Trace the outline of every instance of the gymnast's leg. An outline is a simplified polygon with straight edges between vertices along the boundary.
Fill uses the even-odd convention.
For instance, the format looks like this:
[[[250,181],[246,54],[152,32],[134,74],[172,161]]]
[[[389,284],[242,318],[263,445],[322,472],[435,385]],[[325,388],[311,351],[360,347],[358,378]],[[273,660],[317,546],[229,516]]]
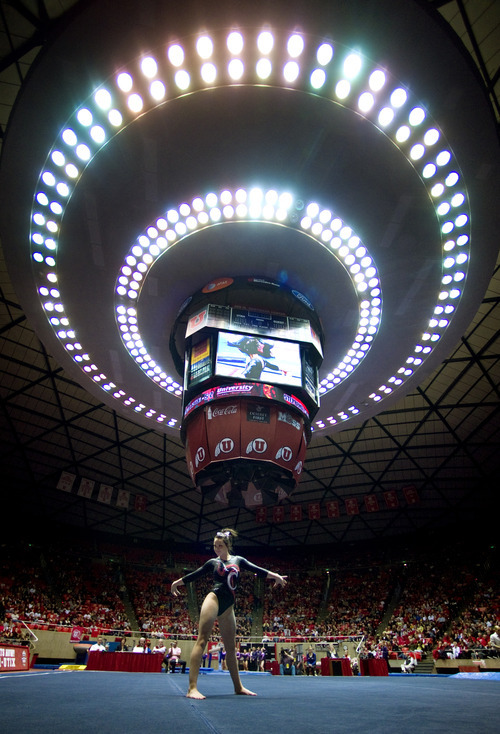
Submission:
[[[219,627],[226,652],[226,662],[229,670],[236,694],[253,696],[257,695],[243,686],[240,679],[236,651],[236,621],[234,613],[234,606],[232,605],[218,617],[218,621]]]
[[[203,653],[210,637],[216,617],[217,619],[219,605],[217,597],[213,592],[209,592],[205,598],[200,611],[198,637],[193,648],[190,659],[189,678],[189,686],[187,694],[187,698],[200,699],[207,698],[199,692],[197,686],[198,677]]]

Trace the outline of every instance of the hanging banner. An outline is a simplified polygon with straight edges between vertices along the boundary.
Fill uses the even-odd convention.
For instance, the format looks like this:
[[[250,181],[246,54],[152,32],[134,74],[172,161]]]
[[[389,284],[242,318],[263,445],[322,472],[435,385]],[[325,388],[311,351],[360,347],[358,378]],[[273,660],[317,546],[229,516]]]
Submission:
[[[90,499],[92,495],[94,489],[95,483],[94,481],[86,478],[82,478],[80,484],[78,491],[78,495],[86,498]]]
[[[366,511],[371,513],[379,511],[379,504],[377,496],[373,494],[369,494],[364,497],[364,503]]]
[[[357,498],[349,498],[345,500],[346,513],[351,516],[359,514],[359,507]]]
[[[419,497],[415,486],[409,485],[410,486],[403,487],[402,490],[405,497],[406,501],[409,505],[417,504],[419,501]]]
[[[97,496],[98,501],[110,505],[113,491],[113,487],[107,485],[101,484],[99,488],[98,497]]]
[[[295,504],[290,506],[290,520],[293,521],[301,521],[302,519],[302,506],[300,505]]]
[[[130,496],[130,492],[122,489],[118,491],[117,499],[116,502],[116,506],[124,509],[128,509],[129,505]]]
[[[261,523],[265,523],[267,520],[267,507],[263,506],[259,507],[258,507],[255,514],[255,518],[256,522]]]
[[[383,493],[386,506],[389,509],[394,509],[399,506],[399,502],[396,490],[388,490]]]
[[[71,634],[69,642],[72,643],[77,643],[81,642],[82,639],[85,631],[83,627],[78,626],[74,626],[71,631]]]
[[[276,523],[280,523],[284,521],[285,515],[285,510],[284,506],[278,505],[273,508],[273,522]]]
[[[326,502],[327,517],[331,519],[340,517],[340,509],[339,502],[335,500],[330,500]]]
[[[147,497],[144,495],[136,495],[134,501],[134,507],[135,511],[139,512],[143,512],[146,511],[147,507]]]
[[[315,503],[310,503],[308,506],[308,516],[310,520],[316,520],[320,519],[321,515],[321,510],[320,503],[318,502],[313,502]]]
[[[74,482],[76,478],[76,475],[70,473],[65,471],[63,471],[57,484],[57,489],[67,492],[71,492]]]

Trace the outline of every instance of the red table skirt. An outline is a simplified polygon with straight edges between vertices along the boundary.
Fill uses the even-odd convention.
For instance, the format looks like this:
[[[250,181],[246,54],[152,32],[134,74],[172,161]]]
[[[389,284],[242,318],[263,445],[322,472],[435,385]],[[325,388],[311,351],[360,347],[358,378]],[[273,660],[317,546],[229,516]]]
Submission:
[[[321,659],[321,675],[326,676],[338,675],[345,676],[352,676],[352,671],[350,662],[348,658],[336,658],[332,659],[325,657]]]
[[[383,659],[379,659],[375,658],[373,659],[364,659],[360,660],[360,671],[361,675],[370,676],[388,676],[388,667],[387,662]]]
[[[87,670],[138,672],[162,672],[162,667],[163,655],[154,653],[143,653],[121,652],[115,653],[94,651],[88,653]]]

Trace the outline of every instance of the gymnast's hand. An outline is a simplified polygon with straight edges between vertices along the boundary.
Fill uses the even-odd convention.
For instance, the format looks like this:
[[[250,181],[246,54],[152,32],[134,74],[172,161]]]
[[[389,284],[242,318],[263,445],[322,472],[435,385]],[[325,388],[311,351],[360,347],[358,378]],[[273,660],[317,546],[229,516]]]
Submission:
[[[274,587],[283,586],[283,587],[286,585],[287,581],[287,576],[282,576],[279,574],[273,572],[269,572],[267,576],[273,580],[274,580]]]
[[[173,581],[171,585],[171,594],[175,596],[179,596],[180,592],[178,588],[179,586],[184,585],[182,579],[178,579],[174,581]]]

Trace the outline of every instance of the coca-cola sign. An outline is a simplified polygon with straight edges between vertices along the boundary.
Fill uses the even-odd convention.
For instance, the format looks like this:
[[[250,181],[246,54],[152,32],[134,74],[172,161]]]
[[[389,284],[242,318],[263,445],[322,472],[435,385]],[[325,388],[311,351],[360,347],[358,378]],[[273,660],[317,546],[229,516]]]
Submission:
[[[222,406],[217,406],[213,407],[209,406],[207,409],[207,419],[210,420],[220,417],[237,414],[238,410],[238,407],[235,403],[230,405]]]

